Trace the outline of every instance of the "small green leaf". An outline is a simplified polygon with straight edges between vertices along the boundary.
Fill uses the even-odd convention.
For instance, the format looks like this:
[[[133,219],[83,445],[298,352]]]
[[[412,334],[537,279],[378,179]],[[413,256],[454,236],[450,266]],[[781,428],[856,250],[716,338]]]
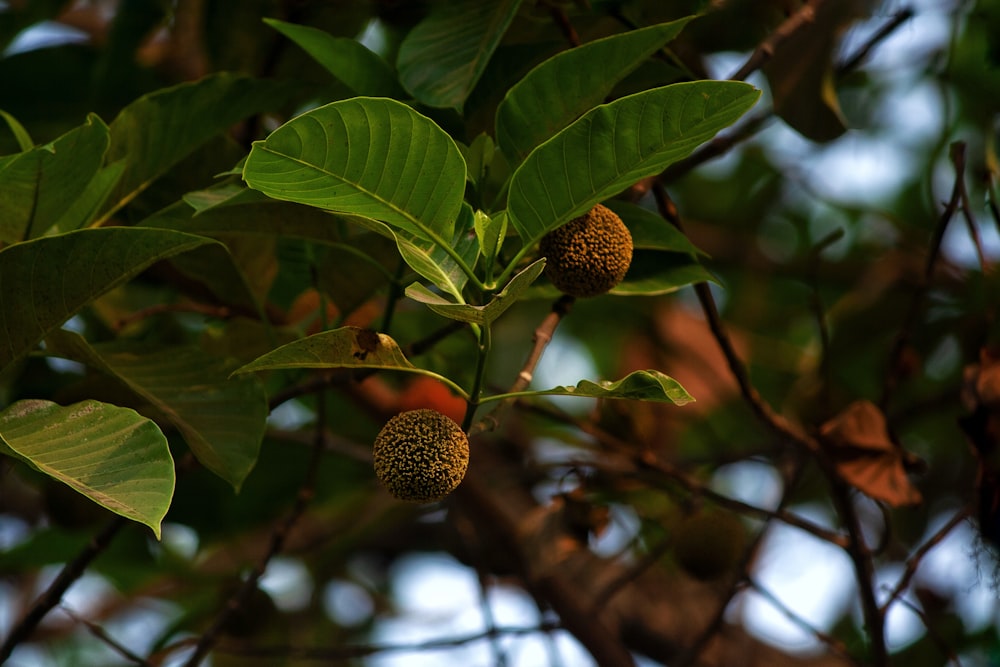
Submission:
[[[411,30],[401,44],[397,64],[403,85],[417,100],[431,107],[447,107],[461,109],[484,70],[519,8],[522,0],[498,0],[494,2],[484,2],[480,0],[458,0],[437,5],[427,17]]]
[[[265,141],[255,142],[245,163],[243,176],[249,186],[277,199],[298,202],[331,211],[362,216],[387,223],[421,239],[447,247],[462,205],[467,169],[456,143],[435,123],[402,103],[383,98],[355,98],[326,105],[297,117],[275,130]]]
[[[474,215],[474,226],[480,249],[480,253],[484,259],[488,274],[496,259],[506,235],[507,225],[507,216],[504,210],[491,216],[481,211],[476,211]]]
[[[0,330],[6,333],[0,340],[0,371],[27,354],[42,339],[87,304],[111,289],[129,280],[155,262],[215,241],[210,239],[168,230],[115,227],[80,230],[12,245],[0,250],[0,314]]]
[[[18,120],[12,115],[4,110],[0,109],[0,117],[4,120],[14,136],[17,142],[19,147],[22,152],[28,151],[34,147],[34,143],[28,132]]]
[[[484,132],[479,134],[467,148],[460,144],[459,146],[467,165],[469,181],[475,186],[479,187],[488,173],[496,152],[496,146],[491,136]]]
[[[536,66],[507,92],[496,113],[496,139],[514,167],[534,148],[555,134],[588,110],[604,101],[616,84],[667,43],[674,39],[693,16],[668,23],[656,25],[596,40],[558,54]]]
[[[265,427],[268,408],[263,387],[255,377],[228,379],[232,364],[192,346],[155,347],[126,341],[91,345],[78,334],[58,329],[46,338],[46,352],[51,355],[75,360],[112,377],[125,385],[141,404],[147,404],[176,427],[201,463],[231,484],[238,490],[256,462]]]
[[[375,368],[408,372],[426,375],[439,379],[451,387],[463,398],[468,398],[463,389],[447,378],[415,366],[407,360],[397,344],[390,336],[370,330],[349,326],[316,334],[279,347],[234,371],[232,375],[268,370],[288,369],[353,368]]]
[[[99,117],[91,113],[85,123],[51,142],[12,157],[0,166],[0,243],[11,243],[39,237],[52,227],[85,191],[88,185],[101,168],[110,140],[109,129]]]
[[[354,39],[333,36],[316,28],[265,18],[264,22],[280,32],[299,46],[336,78],[353,91],[356,95],[402,99],[406,95],[391,67],[378,55]]]
[[[161,522],[169,507],[175,484],[174,467],[166,439],[153,422],[132,410],[90,400],[63,407],[45,400],[21,400],[0,411],[0,451],[19,459],[52,478],[64,483],[113,512],[150,527],[159,540]]]
[[[544,395],[573,396],[597,398],[639,400],[671,403],[682,406],[695,400],[676,380],[658,371],[652,370],[634,371],[617,382],[581,380],[575,387],[560,386],[548,390],[520,392],[515,396],[539,396]],[[505,396],[496,396],[483,400],[494,400]]]
[[[548,231],[584,213],[597,203],[618,193],[644,177],[655,175],[674,162],[683,158],[722,129],[734,122],[757,102],[760,92],[744,82],[698,81],[671,85],[635,94],[595,108],[551,139],[534,149],[512,176],[507,206],[510,222],[527,246],[531,246]]]
[[[394,229],[375,220],[355,218],[355,222],[386,237],[393,239],[402,258],[415,272],[443,291],[453,296],[459,301],[463,301],[462,290],[467,281],[468,277],[464,270],[438,245],[419,238],[414,238]],[[455,250],[462,256],[470,256],[470,250],[475,250],[475,242],[469,243],[467,238],[461,237],[455,241]]]
[[[544,268],[545,259],[541,258],[514,276],[505,288],[495,295],[487,305],[479,306],[450,302],[419,284],[410,285],[406,290],[406,295],[413,299],[426,305],[435,312],[447,318],[477,324],[490,324],[511,306],[537,278]]]

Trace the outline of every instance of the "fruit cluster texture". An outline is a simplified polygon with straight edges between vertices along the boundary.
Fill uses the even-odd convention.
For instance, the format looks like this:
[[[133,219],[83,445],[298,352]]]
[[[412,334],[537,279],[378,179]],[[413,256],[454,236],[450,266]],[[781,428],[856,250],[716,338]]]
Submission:
[[[587,213],[570,221],[545,235],[540,242],[540,253],[547,258],[545,273],[554,286],[562,292],[575,297],[593,297],[608,292],[623,280],[631,263],[633,251],[633,243],[631,235],[619,216],[605,206],[598,204]]]
[[[399,413],[387,422],[375,439],[373,453],[375,473],[382,485],[396,498],[407,501],[424,503],[439,500],[454,490],[461,482],[468,467],[470,450],[467,435],[455,421],[435,410],[418,409]]]

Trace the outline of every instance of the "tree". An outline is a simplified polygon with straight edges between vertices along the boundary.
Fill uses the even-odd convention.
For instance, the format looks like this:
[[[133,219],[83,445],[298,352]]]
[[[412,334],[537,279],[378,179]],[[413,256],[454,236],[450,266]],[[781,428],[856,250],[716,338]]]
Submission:
[[[0,655],[51,664],[362,664],[396,650],[489,646],[494,664],[517,664],[509,640],[526,635],[572,636],[596,664],[734,665],[983,664],[996,657],[1000,626],[962,613],[963,588],[927,565],[958,534],[976,536],[961,562],[980,592],[990,586],[1000,534],[995,246],[997,161],[995,135],[1000,7],[994,0],[922,6],[863,1],[595,2],[136,2],[9,2],[0,12],[0,107],[7,131],[0,139],[0,371],[1,528],[13,537],[0,558],[10,625]],[[381,633],[400,601],[391,587],[393,566],[419,553],[446,553],[478,582],[483,627],[408,646]],[[470,437],[469,467],[457,489],[434,502],[400,502],[375,480],[371,448],[420,432],[421,417],[396,434],[378,435],[394,414],[430,409]],[[548,241],[594,211],[625,222],[629,271],[596,291],[572,289],[558,274],[558,254],[578,241]],[[779,535],[792,550],[808,542],[838,554],[848,571],[836,585],[852,599],[816,622],[771,590]],[[761,600],[793,621],[812,643],[806,653],[762,638],[748,609]],[[493,618],[490,594],[501,586],[526,592],[539,611],[516,628]],[[261,580],[283,562],[305,576],[303,601],[284,605]],[[852,144],[859,153],[887,145],[874,188],[835,157]],[[545,355],[575,346],[586,360],[571,379],[545,383]],[[88,572],[106,589],[82,611],[61,603]],[[323,605],[336,589],[361,599],[350,622]],[[152,601],[156,631],[139,637],[121,628]],[[888,620],[901,612],[917,624],[904,643],[892,639]],[[51,44],[31,42],[55,26],[71,31]],[[376,463],[383,482],[402,458]]]

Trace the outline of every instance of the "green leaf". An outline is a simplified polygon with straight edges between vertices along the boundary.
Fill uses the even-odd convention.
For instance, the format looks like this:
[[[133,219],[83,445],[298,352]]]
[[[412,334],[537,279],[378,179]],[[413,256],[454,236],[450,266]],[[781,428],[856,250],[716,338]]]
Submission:
[[[63,407],[45,400],[21,400],[0,412],[0,450],[19,459],[52,478],[64,483],[113,512],[150,527],[159,540],[161,522],[170,504],[175,484],[174,467],[166,439],[154,423],[132,410],[90,400]]]
[[[228,378],[234,366],[221,358],[212,356],[193,346],[156,347],[127,341],[91,345],[79,334],[58,329],[46,338],[46,353],[77,361],[112,377],[125,385],[132,394],[174,425],[202,464],[231,484],[238,491],[256,462],[265,428],[268,408],[262,384],[254,377]]]
[[[562,386],[540,391],[518,392],[515,396],[539,396],[544,395],[573,396],[597,398],[639,400],[671,403],[682,406],[695,400],[676,380],[656,370],[634,371],[624,378],[615,382],[582,380],[574,387]],[[483,400],[496,400],[507,396],[499,395]]]
[[[454,141],[431,120],[397,101],[379,98],[356,98],[332,103],[295,118],[273,132],[265,141],[255,141],[242,173],[249,186],[277,199],[293,201],[332,211],[358,215],[382,221],[419,238],[444,246],[451,240],[464,195],[467,167]]]
[[[635,249],[642,249],[668,251],[693,255],[704,255],[705,253],[699,249],[688,239],[686,235],[658,214],[640,206],[619,200],[609,200],[603,204],[619,215],[629,229]]]
[[[615,296],[654,296],[672,293],[684,287],[701,282],[718,282],[717,278],[689,254],[673,252],[635,250],[627,276],[608,293]],[[556,287],[547,282],[533,286],[525,295],[526,298],[539,299],[555,299],[563,294]]]
[[[618,193],[642,178],[656,174],[672,163],[687,156],[698,146],[735,121],[755,103],[761,93],[749,85],[741,82],[700,81],[672,85],[635,94],[595,108],[532,152],[515,172],[511,181],[507,208],[511,224],[528,247],[548,231],[584,213],[597,203]]]
[[[269,370],[289,369],[354,368],[375,368],[408,372],[426,375],[439,379],[453,389],[463,398],[467,398],[467,392],[447,378],[415,366],[407,360],[397,344],[390,336],[370,330],[348,326],[313,335],[279,347],[234,371],[233,375]]]
[[[545,259],[541,258],[514,276],[505,288],[495,295],[487,305],[479,306],[450,302],[419,284],[410,285],[406,290],[406,295],[413,299],[426,305],[435,312],[450,319],[478,324],[490,324],[511,306],[539,276],[544,268]]]
[[[28,132],[18,120],[12,115],[4,110],[0,109],[0,117],[4,120],[14,136],[21,151],[28,151],[34,147],[34,143]]]
[[[243,118],[280,106],[287,98],[289,88],[283,84],[226,73],[206,77],[196,82],[182,84],[145,95],[123,109],[111,124],[111,146],[107,156],[110,163],[124,158],[126,165],[123,176],[104,209],[103,218],[125,205],[158,178],[205,142]]]
[[[0,168],[0,243],[10,243],[38,237],[54,225],[83,193],[102,165],[110,140],[109,129],[98,116],[91,114],[84,123],[51,142],[11,157]]]
[[[618,83],[647,59],[676,37],[693,16],[672,22],[656,25],[596,40],[558,54],[536,66],[508,91],[496,111],[496,134],[498,142],[513,167],[520,163],[529,152],[593,107],[602,103]]]
[[[506,234],[507,226],[507,217],[506,212],[502,211],[491,216],[481,211],[476,211],[474,215],[474,226],[480,249],[480,253],[484,259],[488,272],[497,258]]]
[[[459,146],[467,165],[469,181],[476,187],[480,187],[488,174],[496,153],[496,146],[491,136],[485,133],[480,133],[467,148],[460,144]]]
[[[286,36],[305,51],[336,78],[343,83],[357,95],[401,99],[405,94],[392,68],[378,55],[354,39],[333,36],[328,33],[316,28],[265,18],[264,22]]]
[[[0,318],[0,329],[6,333],[0,340],[0,371],[27,354],[39,341],[92,300],[130,279],[155,262],[215,241],[205,238],[167,230],[117,227],[81,230],[12,245],[0,251]]]
[[[683,287],[702,282],[718,282],[715,276],[690,255],[683,253],[657,251],[635,250],[628,273],[623,281],[613,288],[610,293],[617,296],[651,296],[671,293]]]
[[[437,5],[427,17],[411,30],[401,44],[397,64],[403,86],[419,101],[429,106],[461,109],[472,90],[482,75],[492,55],[518,10],[522,0],[497,0],[493,2],[478,0],[458,0]]]
[[[461,266],[444,249],[441,245],[407,235],[375,220],[355,218],[356,222],[369,229],[394,240],[401,257],[414,271],[440,289],[463,302],[462,291],[469,277],[462,266],[471,266],[478,251],[474,237],[457,231],[455,239],[449,247],[464,261]]]

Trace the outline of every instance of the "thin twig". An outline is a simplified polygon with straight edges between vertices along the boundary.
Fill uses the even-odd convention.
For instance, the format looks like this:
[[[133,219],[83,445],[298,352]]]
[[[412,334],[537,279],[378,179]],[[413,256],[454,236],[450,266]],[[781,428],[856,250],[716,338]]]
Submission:
[[[152,667],[151,663],[136,654],[116,640],[101,626],[82,617],[65,605],[60,605],[60,610],[67,615],[75,622],[79,623],[85,626],[92,635],[107,645],[114,651],[129,661],[143,667]]]
[[[857,50],[853,54],[837,65],[835,69],[835,76],[841,77],[859,67],[870,54],[873,49],[887,37],[904,23],[912,18],[915,14],[913,7],[904,7],[877,31]]]
[[[703,282],[695,284],[694,288],[711,331],[726,360],[732,375],[736,379],[745,402],[764,425],[785,441],[795,445],[813,458],[830,484],[832,498],[838,513],[845,525],[849,538],[846,550],[854,567],[858,583],[861,605],[871,641],[871,660],[876,667],[887,665],[888,653],[885,638],[885,620],[879,609],[874,589],[874,566],[871,555],[864,542],[861,521],[852,501],[850,489],[839,476],[835,466],[817,440],[778,414],[760,395],[750,380],[748,370],[736,351],[723,324],[709,285]],[[661,215],[683,232],[678,212],[661,184],[656,183],[653,190]]]
[[[0,649],[0,664],[7,660],[17,645],[28,639],[46,615],[61,602],[63,596],[72,584],[80,578],[92,561],[104,551],[128,521],[125,517],[116,516],[108,522],[102,530],[92,538],[76,557],[65,565],[53,581],[34,603],[29,611],[11,631]]]
[[[771,605],[792,623],[813,636],[840,657],[857,664],[856,660],[851,656],[843,642],[835,637],[816,628],[788,607],[768,589],[751,576],[747,580],[751,588],[760,595]]]
[[[272,559],[283,551],[287,538],[296,524],[303,516],[314,495],[325,442],[324,433],[326,426],[324,402],[321,395],[317,403],[316,431],[312,447],[312,451],[303,482],[296,497],[293,507],[285,519],[275,526],[266,552],[224,607],[216,616],[209,628],[201,635],[192,654],[185,663],[185,667],[197,667],[216,644],[233,615],[245,604],[258,585]]]
[[[536,367],[563,317],[568,314],[575,300],[572,296],[564,295],[555,301],[550,312],[536,329],[533,336],[533,347],[514,382],[506,393],[513,393],[525,391],[532,381]],[[469,436],[495,429],[499,423],[499,418],[503,411],[511,404],[513,400],[508,399],[500,402],[492,411],[477,422],[470,431]]]
[[[960,189],[960,193],[961,210],[971,239],[977,254],[977,258],[982,272],[986,275],[990,270],[990,264],[986,257],[978,227],[971,205],[964,178],[959,183]]]
[[[949,533],[969,516],[971,512],[971,506],[965,506],[960,510],[932,536],[913,552],[907,560],[904,571],[890,595],[882,606],[882,613],[887,614],[889,608],[905,591],[927,553],[940,544]]]
[[[958,656],[954,651],[940,635],[937,630],[934,623],[931,622],[923,611],[915,605],[905,599],[901,599],[900,602],[919,618],[925,627],[928,636],[946,658],[957,667],[962,667],[962,664]]]
[[[673,164],[660,174],[660,181],[665,184],[672,183],[702,164],[726,153],[738,144],[754,136],[774,118],[774,109],[764,109],[750,116],[738,127],[727,134],[716,137],[701,146],[688,157]],[[870,38],[840,64],[834,68],[835,75],[839,78],[854,70],[862,64],[874,48],[914,15],[913,9],[908,7],[899,12]],[[741,74],[742,69],[735,74]]]
[[[750,580],[750,568],[765,537],[773,517],[766,517],[764,521],[764,525],[758,530],[751,543],[743,552],[738,568],[740,576],[731,583],[726,594],[722,596],[715,615],[705,629],[685,651],[677,662],[678,667],[685,667],[695,662],[709,642],[722,628],[726,617],[726,612],[730,604]],[[792,492],[801,477],[804,467],[804,460],[800,459],[793,468],[784,475],[784,491],[777,510],[784,510],[791,498]]]
[[[782,43],[800,30],[815,22],[817,14],[824,3],[832,0],[815,0],[803,4],[800,9],[792,14],[762,41],[755,49],[744,65],[731,76],[729,80],[742,81],[769,61]]]
[[[847,549],[849,542],[848,536],[828,529],[781,507],[771,510],[719,493],[697,478],[647,452],[637,452],[633,444],[620,439],[589,421],[584,421],[544,404],[530,404],[522,402],[523,408],[535,411],[574,427],[589,435],[610,451],[626,458],[631,470],[622,470],[621,465],[614,469],[617,474],[634,474],[645,482],[659,484],[669,481],[683,488],[690,495],[700,497],[720,507],[743,516],[765,521],[776,520],[805,532],[816,538],[838,547]],[[602,466],[599,461],[589,460],[574,464],[581,468]],[[559,465],[574,465],[573,461],[562,461]],[[648,473],[654,473],[659,477],[653,477]]]
[[[965,142],[954,142],[951,147],[951,159],[955,168],[955,178],[951,196],[937,223],[929,246],[922,276],[919,284],[912,297],[903,321],[889,352],[879,405],[883,412],[887,409],[892,394],[900,380],[901,360],[923,307],[933,276],[939,255],[942,242],[949,223],[953,218],[960,204],[965,171]]]
[[[571,22],[564,8],[560,5],[554,2],[542,2],[548,9],[551,16],[567,41],[573,47],[580,46],[581,42],[578,34]]]
[[[468,644],[499,637],[525,635],[558,630],[563,626],[557,623],[543,623],[533,627],[498,628],[482,632],[448,638],[408,644],[377,644],[329,647],[273,646],[258,646],[243,644],[220,644],[216,650],[225,654],[251,657],[255,659],[270,658],[282,658],[287,660],[341,662],[383,653],[398,652],[421,652],[439,649],[459,648]]]

